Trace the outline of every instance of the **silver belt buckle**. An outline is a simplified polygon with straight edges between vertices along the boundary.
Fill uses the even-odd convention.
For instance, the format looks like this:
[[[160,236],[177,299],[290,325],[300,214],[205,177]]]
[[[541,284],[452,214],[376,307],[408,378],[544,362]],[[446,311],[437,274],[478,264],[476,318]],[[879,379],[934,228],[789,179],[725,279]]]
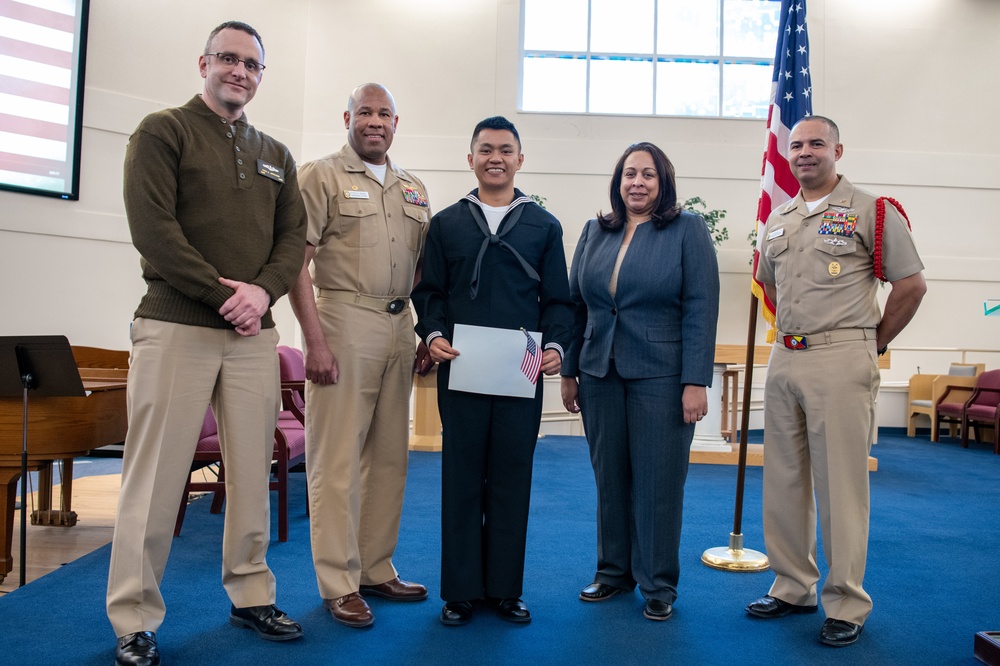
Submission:
[[[398,314],[402,312],[406,306],[406,301],[402,299],[395,299],[388,303],[385,310],[391,314]]]

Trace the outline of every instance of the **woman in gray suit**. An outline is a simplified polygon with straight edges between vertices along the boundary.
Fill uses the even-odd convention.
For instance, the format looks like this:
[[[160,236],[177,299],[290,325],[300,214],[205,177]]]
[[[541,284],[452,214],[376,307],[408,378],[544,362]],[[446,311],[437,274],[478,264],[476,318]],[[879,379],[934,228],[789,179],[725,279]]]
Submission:
[[[573,341],[562,363],[562,398],[567,411],[581,412],[597,485],[598,557],[595,581],[581,590],[580,600],[596,603],[638,586],[645,600],[643,616],[654,621],[670,618],[678,581],[683,491],[695,425],[709,410],[706,388],[712,382],[720,281],[714,247],[703,218],[678,206],[674,169],[664,152],[650,142],[630,145],[616,165],[610,187],[611,213],[586,222],[571,265],[570,287],[576,310]]]

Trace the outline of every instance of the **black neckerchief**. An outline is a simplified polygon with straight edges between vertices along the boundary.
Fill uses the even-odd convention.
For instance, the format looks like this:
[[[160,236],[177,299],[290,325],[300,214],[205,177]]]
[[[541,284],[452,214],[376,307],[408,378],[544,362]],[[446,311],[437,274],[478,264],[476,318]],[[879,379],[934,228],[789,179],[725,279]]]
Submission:
[[[515,199],[510,205],[506,216],[501,222],[502,231],[498,234],[491,233],[480,206],[480,202],[474,194],[470,194],[465,197],[471,214],[485,237],[478,254],[470,283],[470,297],[473,301],[477,297],[481,264],[488,245],[496,245],[510,252],[517,260],[530,278],[536,281],[540,281],[539,275],[514,247],[502,240],[514,227],[519,219],[523,210],[523,205],[533,203],[530,198],[522,196]]]

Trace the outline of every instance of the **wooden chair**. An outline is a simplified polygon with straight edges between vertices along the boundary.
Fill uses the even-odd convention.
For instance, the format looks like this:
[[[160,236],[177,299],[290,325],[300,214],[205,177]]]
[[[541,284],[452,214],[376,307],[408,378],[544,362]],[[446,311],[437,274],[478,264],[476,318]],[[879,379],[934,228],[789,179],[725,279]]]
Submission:
[[[916,421],[918,416],[922,414],[930,417],[931,427],[931,441],[938,441],[937,405],[948,388],[952,387],[954,391],[950,397],[950,402],[962,403],[971,395],[976,379],[985,370],[985,364],[967,364],[953,363],[949,369],[949,373],[945,375],[933,374],[920,374],[912,375],[909,382],[907,436],[914,437],[916,432]],[[951,436],[955,435],[956,424],[950,424]]]

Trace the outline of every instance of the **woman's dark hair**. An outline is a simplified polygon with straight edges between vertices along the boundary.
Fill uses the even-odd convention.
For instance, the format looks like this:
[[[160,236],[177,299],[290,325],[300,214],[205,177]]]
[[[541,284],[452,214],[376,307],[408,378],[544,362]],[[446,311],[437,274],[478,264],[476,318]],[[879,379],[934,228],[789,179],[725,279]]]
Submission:
[[[669,222],[677,217],[682,210],[677,201],[676,181],[673,165],[662,150],[654,144],[647,142],[639,142],[629,146],[618,160],[613,173],[610,188],[610,196],[612,212],[606,215],[598,211],[598,221],[601,227],[607,230],[617,230],[624,227],[627,220],[627,208],[620,191],[625,162],[630,154],[640,151],[647,152],[652,158],[659,178],[659,192],[650,218],[656,229],[661,229]]]

